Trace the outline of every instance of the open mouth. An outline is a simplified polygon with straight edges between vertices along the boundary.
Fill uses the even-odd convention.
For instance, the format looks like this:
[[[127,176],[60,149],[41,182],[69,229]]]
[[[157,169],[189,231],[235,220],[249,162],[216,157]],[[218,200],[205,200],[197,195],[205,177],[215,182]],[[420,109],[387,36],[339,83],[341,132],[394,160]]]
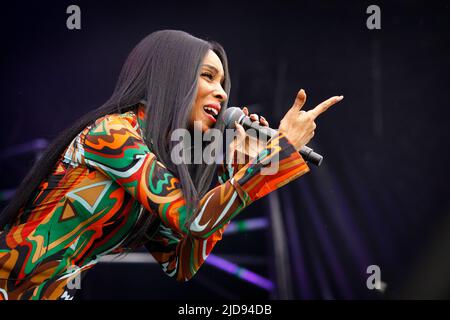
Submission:
[[[209,117],[214,124],[217,120],[218,114],[219,113],[218,110],[212,107],[206,106],[203,107],[203,108],[208,117]]]

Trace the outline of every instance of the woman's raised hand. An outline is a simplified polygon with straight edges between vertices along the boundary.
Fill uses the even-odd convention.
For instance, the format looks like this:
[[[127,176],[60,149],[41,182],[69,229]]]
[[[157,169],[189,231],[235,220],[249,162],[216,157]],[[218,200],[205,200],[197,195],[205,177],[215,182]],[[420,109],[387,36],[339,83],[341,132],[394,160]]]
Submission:
[[[298,93],[293,105],[280,122],[279,132],[283,133],[294,146],[297,151],[298,151],[304,146],[313,138],[316,127],[315,120],[318,116],[324,112],[330,107],[343,99],[343,96],[334,96],[324,101],[311,110],[307,111],[301,110],[305,103],[306,99],[306,93],[302,88]]]

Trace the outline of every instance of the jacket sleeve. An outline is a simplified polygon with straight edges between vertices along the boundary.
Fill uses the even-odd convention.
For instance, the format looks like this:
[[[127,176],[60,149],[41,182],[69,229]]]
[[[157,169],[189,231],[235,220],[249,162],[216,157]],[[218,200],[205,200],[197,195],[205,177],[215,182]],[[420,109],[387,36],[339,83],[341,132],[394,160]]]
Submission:
[[[222,235],[229,223],[228,221],[224,226],[217,230],[206,239],[200,239],[178,233],[172,229],[167,227],[162,223],[156,232],[152,237],[145,245],[146,248],[160,265],[162,269],[168,276],[172,277],[178,281],[188,281],[194,276],[206,260],[209,255],[216,244],[222,239]]]
[[[270,140],[266,148],[255,158],[251,160],[227,180],[209,191],[199,202],[196,219],[186,228],[185,223],[188,218],[180,183],[177,177],[164,166],[149,149],[138,132],[135,125],[126,118],[116,115],[109,115],[92,127],[86,135],[83,143],[85,164],[97,169],[118,183],[150,212],[158,215],[162,222],[151,247],[154,255],[159,262],[166,265],[168,275],[175,271],[177,279],[184,280],[194,274],[221,236],[228,222],[248,205],[309,171],[308,167],[301,156],[283,134],[279,134]],[[270,159],[278,159],[275,163],[279,168],[273,175],[262,174],[262,170],[270,164]]]

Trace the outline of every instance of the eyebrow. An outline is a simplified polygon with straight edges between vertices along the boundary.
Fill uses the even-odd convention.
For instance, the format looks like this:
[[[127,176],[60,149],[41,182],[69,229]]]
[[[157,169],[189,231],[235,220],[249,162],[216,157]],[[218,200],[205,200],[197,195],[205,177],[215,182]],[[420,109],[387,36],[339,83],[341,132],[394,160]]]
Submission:
[[[212,65],[206,64],[204,64],[202,65],[211,69],[217,73],[218,75],[219,71],[216,67],[215,67]],[[222,84],[223,82],[225,78],[226,77],[222,76],[221,80]]]

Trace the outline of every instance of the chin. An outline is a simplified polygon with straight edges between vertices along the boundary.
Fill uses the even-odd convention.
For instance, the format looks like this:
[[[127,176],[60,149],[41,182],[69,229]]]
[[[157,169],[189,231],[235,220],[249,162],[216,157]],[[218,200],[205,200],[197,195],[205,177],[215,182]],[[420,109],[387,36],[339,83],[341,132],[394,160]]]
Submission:
[[[195,130],[202,131],[203,133],[210,129],[211,127],[205,120],[201,119],[202,120],[194,120],[191,124],[191,128]],[[201,126],[199,126],[198,122],[201,121]]]
[[[207,124],[203,124],[202,127],[202,132],[204,133],[213,127],[214,126],[211,126]]]

